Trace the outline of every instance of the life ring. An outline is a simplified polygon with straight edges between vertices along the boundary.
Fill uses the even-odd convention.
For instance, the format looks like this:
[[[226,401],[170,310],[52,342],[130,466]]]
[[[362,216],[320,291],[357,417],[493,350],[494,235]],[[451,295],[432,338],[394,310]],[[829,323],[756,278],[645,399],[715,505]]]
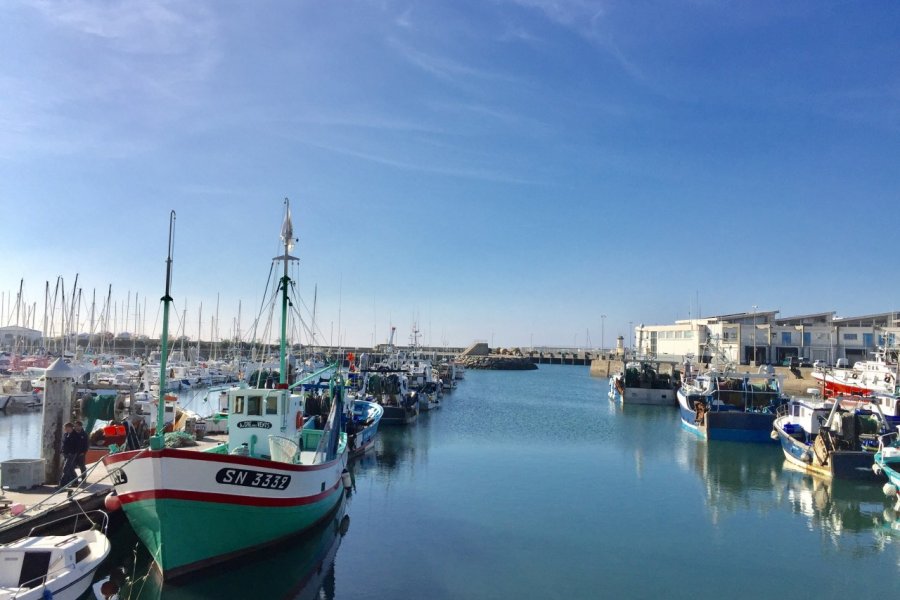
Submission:
[[[891,383],[892,379],[892,377],[888,374],[889,375],[885,375],[884,380],[885,383]]]
[[[302,411],[297,411],[295,421],[297,430],[298,429],[302,429],[304,420]]]
[[[858,375],[857,373],[852,373],[850,376],[851,379],[857,379]]]

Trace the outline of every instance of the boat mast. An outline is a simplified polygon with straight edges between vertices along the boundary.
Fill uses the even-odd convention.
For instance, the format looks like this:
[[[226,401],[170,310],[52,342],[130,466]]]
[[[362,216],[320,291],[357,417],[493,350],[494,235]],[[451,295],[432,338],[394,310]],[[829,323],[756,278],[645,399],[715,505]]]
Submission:
[[[289,261],[298,259],[289,255],[290,250],[294,247],[294,238],[290,212],[289,199],[285,197],[285,216],[281,232],[281,237],[284,247],[284,254],[274,259],[283,261],[283,275],[281,279],[282,303],[281,330],[280,353],[280,363],[279,384],[287,384],[286,349],[287,316],[288,300],[288,287],[290,280],[288,273],[288,265]]]
[[[202,301],[200,304],[198,318],[198,329],[197,350],[197,354],[195,364],[200,362],[201,343],[200,341],[202,329]]]
[[[164,304],[163,311],[163,320],[161,338],[161,358],[160,373],[159,396],[157,418],[156,434],[150,441],[151,450],[161,450],[164,446],[165,395],[167,379],[166,366],[168,354],[168,332],[169,310],[172,299],[170,295],[174,242],[174,230],[176,214],[173,209],[170,214],[170,223],[168,247],[168,256],[166,262],[166,276],[165,293],[161,300]]]
[[[42,342],[46,353],[49,353],[49,346],[48,339],[49,335],[48,330],[48,313],[47,315],[49,300],[49,281],[45,281],[45,290],[44,313],[43,317]]]

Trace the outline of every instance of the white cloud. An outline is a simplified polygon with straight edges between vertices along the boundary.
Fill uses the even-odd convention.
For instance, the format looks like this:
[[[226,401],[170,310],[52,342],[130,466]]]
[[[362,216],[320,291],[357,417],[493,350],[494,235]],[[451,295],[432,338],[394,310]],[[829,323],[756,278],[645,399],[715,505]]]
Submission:
[[[201,101],[205,87],[219,63],[216,21],[203,4],[127,0],[107,2],[37,0],[17,6],[19,18],[33,25],[20,35],[25,61],[0,66],[0,85],[11,91],[0,109],[0,126],[6,134],[0,145],[0,154],[11,155],[24,151],[68,154],[87,147],[106,155],[128,153],[146,143],[144,137],[162,125],[176,121]]]

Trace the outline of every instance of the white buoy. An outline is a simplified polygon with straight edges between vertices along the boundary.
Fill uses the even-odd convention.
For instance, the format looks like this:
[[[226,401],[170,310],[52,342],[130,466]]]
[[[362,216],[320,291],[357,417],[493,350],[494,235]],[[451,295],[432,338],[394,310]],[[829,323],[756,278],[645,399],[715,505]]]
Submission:
[[[341,476],[344,487],[346,490],[350,490],[352,487],[352,479],[350,474],[348,470],[344,469]]]
[[[898,487],[891,483],[886,483],[882,489],[884,494],[889,497],[895,497],[898,492]]]
[[[881,467],[877,463],[873,463],[872,468],[873,473],[876,475],[881,475],[882,471]]]
[[[770,438],[773,440],[778,440],[778,432],[773,429],[770,433]]]

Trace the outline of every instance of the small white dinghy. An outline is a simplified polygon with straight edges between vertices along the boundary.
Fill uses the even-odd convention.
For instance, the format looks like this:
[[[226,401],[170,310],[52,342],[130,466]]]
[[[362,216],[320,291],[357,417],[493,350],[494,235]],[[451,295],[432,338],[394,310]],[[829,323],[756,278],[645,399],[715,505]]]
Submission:
[[[81,597],[90,586],[94,573],[110,552],[110,543],[105,534],[109,517],[101,511],[93,511],[45,524],[32,530],[28,536],[7,544],[0,545],[0,600],[42,600],[49,597],[55,600],[75,600]],[[73,533],[65,535],[35,535],[37,529],[61,531],[67,522],[74,520]],[[79,522],[83,523],[86,515],[92,528],[84,531],[77,531]]]

